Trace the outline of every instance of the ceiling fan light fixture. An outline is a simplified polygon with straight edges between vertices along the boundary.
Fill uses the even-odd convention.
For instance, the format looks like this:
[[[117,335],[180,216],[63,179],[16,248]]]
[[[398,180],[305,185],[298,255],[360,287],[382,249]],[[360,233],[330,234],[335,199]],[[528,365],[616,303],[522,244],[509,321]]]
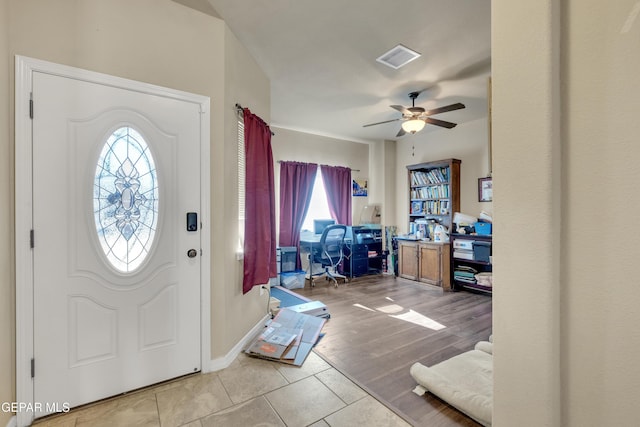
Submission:
[[[401,126],[404,131],[408,133],[414,134],[419,131],[423,129],[425,125],[425,121],[415,118],[403,122]]]

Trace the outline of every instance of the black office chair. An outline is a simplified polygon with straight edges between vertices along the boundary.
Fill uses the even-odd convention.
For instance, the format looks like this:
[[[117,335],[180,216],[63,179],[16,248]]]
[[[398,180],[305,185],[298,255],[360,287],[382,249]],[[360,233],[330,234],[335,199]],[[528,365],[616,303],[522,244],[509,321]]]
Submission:
[[[326,279],[334,281],[334,287],[338,286],[337,278],[341,278],[346,281],[347,277],[338,273],[337,269],[344,257],[343,249],[344,245],[344,239],[346,232],[346,225],[331,225],[324,230],[320,240],[320,248],[313,251],[310,255],[309,266],[310,272],[309,276],[311,286],[315,286],[313,276],[325,275]],[[319,273],[313,274],[313,263],[322,265],[323,270]]]

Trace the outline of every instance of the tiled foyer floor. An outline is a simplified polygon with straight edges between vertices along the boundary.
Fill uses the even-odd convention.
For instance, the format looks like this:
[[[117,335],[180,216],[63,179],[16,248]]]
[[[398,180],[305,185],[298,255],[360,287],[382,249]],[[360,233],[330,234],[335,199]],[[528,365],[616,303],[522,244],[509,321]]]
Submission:
[[[302,367],[294,367],[249,357],[241,353],[227,369],[207,374],[198,374],[88,406],[73,410],[67,414],[47,418],[33,425],[37,427],[124,426],[200,427],[301,426],[325,427],[384,426],[408,426],[408,424],[329,365],[312,351]]]

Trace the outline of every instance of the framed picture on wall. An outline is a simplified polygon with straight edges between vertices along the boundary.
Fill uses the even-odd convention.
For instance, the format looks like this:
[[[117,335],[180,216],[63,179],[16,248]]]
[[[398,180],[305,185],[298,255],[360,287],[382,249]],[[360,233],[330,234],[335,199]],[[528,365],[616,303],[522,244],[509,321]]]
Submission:
[[[478,178],[478,196],[479,202],[492,202],[492,177],[487,177],[485,178]]]
[[[365,197],[368,195],[367,186],[367,180],[357,179],[353,179],[353,196],[356,197]]]

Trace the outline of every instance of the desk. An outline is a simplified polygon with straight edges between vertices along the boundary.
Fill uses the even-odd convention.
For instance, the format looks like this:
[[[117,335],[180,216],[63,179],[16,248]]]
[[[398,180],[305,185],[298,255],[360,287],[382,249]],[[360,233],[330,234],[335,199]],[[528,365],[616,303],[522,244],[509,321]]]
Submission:
[[[364,226],[349,226],[348,233],[352,240],[346,245],[345,254],[348,260],[345,264],[345,273],[351,277],[355,277],[370,274],[378,274],[382,272],[383,259],[385,256],[382,251],[382,233],[380,227]]]
[[[309,256],[314,250],[319,251],[321,250],[320,240],[322,235],[318,235],[310,233],[301,233],[300,238],[300,249],[301,261],[303,268],[305,272],[310,271],[310,275],[305,276],[309,279],[312,275],[321,273],[325,270],[321,268],[312,271],[309,267]],[[350,244],[351,240],[349,239],[345,239],[345,245]],[[346,250],[345,253],[345,260],[342,262],[344,263],[348,262],[346,258]]]
[[[381,240],[372,240],[365,243],[354,243],[350,237],[349,239],[345,239],[344,246],[344,255],[343,266],[344,274],[351,278],[361,276],[367,274],[382,273],[382,261],[383,257]],[[303,233],[300,238],[300,249],[301,259],[305,272],[309,270],[309,257],[302,254],[310,255],[315,250],[321,250],[320,241],[320,235],[309,234]],[[323,270],[322,269],[311,271],[312,274],[320,274]],[[376,252],[376,256],[369,256],[369,251]]]
[[[320,248],[320,241],[321,235],[318,235],[310,233],[301,233],[300,238],[300,253],[311,253],[314,247]]]
[[[384,256],[382,252],[382,241],[377,242],[357,243],[350,243],[345,245],[345,274],[351,277],[356,277],[368,274],[378,274],[382,272],[382,260]]]

